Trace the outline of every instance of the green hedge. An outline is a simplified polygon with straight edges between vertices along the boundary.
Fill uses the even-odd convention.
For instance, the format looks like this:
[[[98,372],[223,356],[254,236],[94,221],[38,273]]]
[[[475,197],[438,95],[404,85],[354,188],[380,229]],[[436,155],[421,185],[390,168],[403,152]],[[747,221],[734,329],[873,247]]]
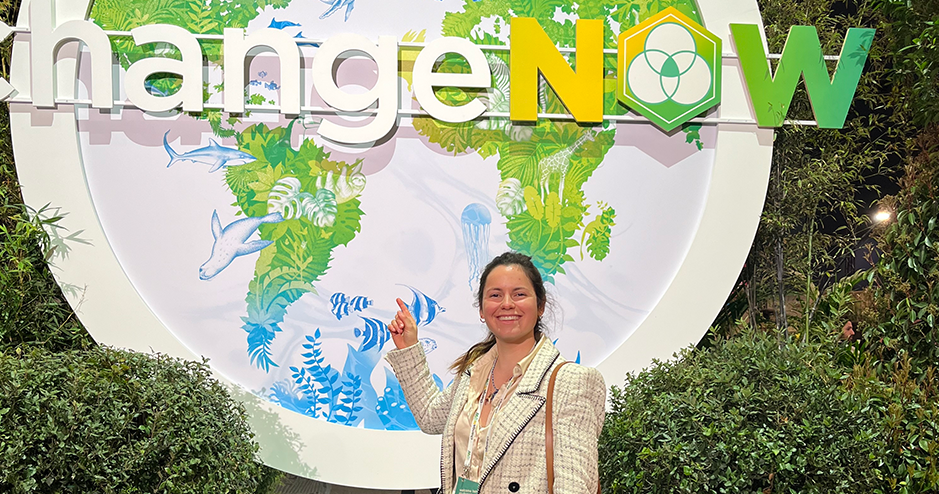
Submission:
[[[55,353],[35,349],[24,355],[0,354],[0,492],[53,492],[240,493],[255,492],[264,477],[243,407],[230,399],[226,389],[212,378],[205,364],[104,348]]]
[[[868,400],[843,391],[841,369],[831,367],[833,348],[779,344],[773,335],[748,333],[705,350],[683,352],[677,361],[658,363],[646,371],[627,378],[624,388],[612,387],[612,407],[600,440],[600,471],[605,492],[694,493],[718,492],[737,493],[847,493],[874,492],[883,481],[878,458],[878,426],[873,413],[863,409]]]

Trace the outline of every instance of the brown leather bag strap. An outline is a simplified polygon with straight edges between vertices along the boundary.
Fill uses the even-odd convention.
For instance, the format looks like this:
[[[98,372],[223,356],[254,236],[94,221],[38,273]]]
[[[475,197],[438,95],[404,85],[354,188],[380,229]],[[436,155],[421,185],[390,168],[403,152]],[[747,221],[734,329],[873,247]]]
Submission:
[[[547,392],[546,407],[545,430],[546,458],[548,493],[554,494],[553,488],[554,484],[554,450],[553,446],[554,442],[553,431],[553,397],[556,378],[561,368],[570,362],[562,362],[555,368],[550,377]],[[598,481],[597,490],[597,494],[601,494],[601,489]]]
[[[546,459],[547,472],[548,493],[553,494],[554,478],[554,450],[553,445],[554,441],[553,432],[553,397],[556,378],[561,368],[569,362],[563,362],[554,369],[548,383],[546,408],[545,429]]]

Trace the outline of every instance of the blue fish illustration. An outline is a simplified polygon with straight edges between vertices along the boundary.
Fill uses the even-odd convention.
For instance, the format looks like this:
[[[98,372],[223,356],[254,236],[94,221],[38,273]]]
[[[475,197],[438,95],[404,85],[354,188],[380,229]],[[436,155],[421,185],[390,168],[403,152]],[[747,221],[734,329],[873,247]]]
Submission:
[[[330,16],[342,7],[346,8],[344,21],[348,21],[350,14],[354,7],[354,0],[321,0],[322,2],[330,5],[330,7],[318,18],[323,19]]]
[[[301,26],[301,24],[288,21],[277,21],[276,18],[272,18],[272,20],[268,27],[271,28],[281,30],[288,27],[297,27]]]
[[[211,256],[199,269],[199,279],[204,280],[210,280],[230,265],[236,257],[253,253],[271,245],[274,242],[265,240],[246,241],[259,227],[263,223],[278,223],[284,220],[280,213],[272,213],[262,217],[245,218],[234,221],[223,228],[217,215],[217,211],[213,211],[211,223],[211,228],[214,239]]]
[[[336,292],[330,299],[332,306],[331,312],[337,317],[337,320],[341,320],[343,316],[348,316],[352,312],[360,312],[375,303],[373,301],[364,296],[356,296],[349,299],[344,293]]]
[[[269,90],[275,90],[279,89],[279,87],[277,83],[273,81],[264,84],[264,87]]]
[[[299,42],[299,44],[307,46],[313,46],[311,47],[319,48],[321,44],[320,42],[306,41],[302,41],[304,42]],[[299,39],[304,40],[306,39],[302,32],[301,32],[296,35],[293,37]]]
[[[419,342],[423,349],[425,354],[428,354],[437,348],[437,345],[435,340],[431,338],[419,338]]]
[[[419,326],[424,326],[431,323],[440,313],[445,312],[445,308],[419,290],[407,285],[398,284],[409,289],[413,295],[413,300],[411,304],[405,304]]]
[[[210,165],[210,173],[218,170],[224,167],[249,163],[257,159],[253,156],[236,149],[220,146],[214,139],[210,139],[210,145],[181,154],[174,151],[169,145],[167,141],[167,137],[169,130],[164,135],[164,147],[170,158],[167,168],[179,161],[188,161]]]
[[[336,316],[337,320],[341,320],[343,316],[349,315],[348,304],[345,293],[337,292],[332,295],[330,299],[332,306],[331,312]]]
[[[377,346],[379,351],[390,338],[391,334],[387,329],[385,323],[377,319],[362,317],[365,324],[365,329],[354,328],[354,333],[356,337],[365,337],[358,350],[360,351],[366,351]]]

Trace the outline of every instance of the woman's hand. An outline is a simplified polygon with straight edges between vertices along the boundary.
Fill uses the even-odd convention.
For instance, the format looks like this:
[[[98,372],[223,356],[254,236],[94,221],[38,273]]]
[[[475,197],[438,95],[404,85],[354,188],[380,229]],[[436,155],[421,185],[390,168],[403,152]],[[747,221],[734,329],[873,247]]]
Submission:
[[[388,326],[388,328],[397,349],[403,349],[418,343],[418,332],[416,323],[402,299],[398,298],[396,300],[400,310],[397,312],[395,317]]]

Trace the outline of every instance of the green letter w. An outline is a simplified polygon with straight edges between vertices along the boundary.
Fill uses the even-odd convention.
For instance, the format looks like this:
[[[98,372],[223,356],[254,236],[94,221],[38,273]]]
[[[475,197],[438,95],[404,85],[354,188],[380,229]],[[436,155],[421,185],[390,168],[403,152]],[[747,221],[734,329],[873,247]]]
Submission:
[[[875,29],[852,28],[848,30],[834,75],[830,80],[823,56],[816,28],[812,26],[791,26],[775,75],[771,75],[758,26],[746,24],[731,24],[730,27],[759,127],[781,127],[789,108],[800,74],[804,77],[806,87],[819,128],[842,128],[868,55]]]

